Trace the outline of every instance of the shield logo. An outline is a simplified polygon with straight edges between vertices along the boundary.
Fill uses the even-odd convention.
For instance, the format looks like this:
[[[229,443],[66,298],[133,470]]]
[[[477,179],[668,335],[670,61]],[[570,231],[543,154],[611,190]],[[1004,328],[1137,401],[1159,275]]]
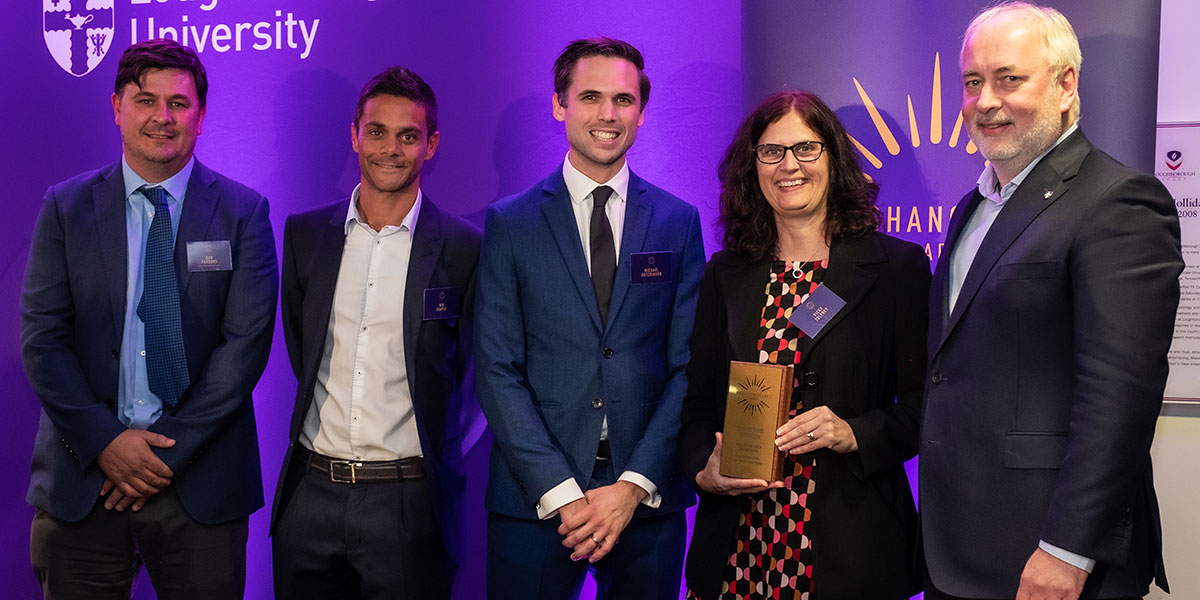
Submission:
[[[1169,168],[1174,171],[1180,168],[1182,164],[1182,153],[1176,149],[1168,152],[1166,156],[1167,160],[1166,163]]]
[[[63,70],[77,77],[81,77],[92,71],[102,60],[111,46],[114,29],[114,0],[41,0],[43,7],[43,29],[46,46],[54,59]]]

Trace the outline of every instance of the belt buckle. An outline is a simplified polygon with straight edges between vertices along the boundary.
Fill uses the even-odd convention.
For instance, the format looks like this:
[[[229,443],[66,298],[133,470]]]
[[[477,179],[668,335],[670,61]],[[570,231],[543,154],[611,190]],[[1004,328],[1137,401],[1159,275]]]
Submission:
[[[329,464],[329,474],[331,482],[340,483],[348,483],[353,484],[357,483],[356,478],[356,467],[361,467],[363,463],[349,460],[331,460]],[[348,478],[344,475],[338,473],[338,466],[348,468]]]

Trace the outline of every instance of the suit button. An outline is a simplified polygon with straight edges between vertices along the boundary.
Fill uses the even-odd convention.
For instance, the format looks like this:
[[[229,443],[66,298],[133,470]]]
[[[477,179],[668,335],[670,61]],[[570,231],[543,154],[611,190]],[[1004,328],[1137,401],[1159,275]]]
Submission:
[[[944,379],[943,375],[939,372],[935,372],[931,377],[931,382],[935,384],[940,384]]]
[[[809,388],[813,388],[818,384],[819,380],[818,375],[814,372],[811,371],[804,373],[802,381],[805,387]]]
[[[114,401],[110,398],[106,398],[104,401],[105,405],[110,409],[114,409]]]
[[[592,400],[591,404],[594,409],[601,409],[604,405],[604,401],[600,398],[596,398]]]
[[[111,356],[114,360],[115,359],[119,360],[120,356],[119,350],[115,349],[111,351]]]
[[[613,357],[614,352],[612,348],[605,348],[602,353],[604,358],[608,359]]]

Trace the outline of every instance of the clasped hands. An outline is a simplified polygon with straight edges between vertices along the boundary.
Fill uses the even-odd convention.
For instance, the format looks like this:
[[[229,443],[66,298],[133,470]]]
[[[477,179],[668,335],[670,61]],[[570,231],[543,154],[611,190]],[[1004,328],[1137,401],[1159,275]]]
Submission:
[[[560,525],[557,532],[564,537],[563,546],[572,549],[571,559],[575,561],[586,559],[591,563],[596,563],[609,553],[618,542],[620,534],[629,523],[638,505],[647,495],[646,489],[627,481],[619,480],[613,484],[587,490],[583,497],[559,508]]]
[[[775,444],[778,449],[793,454],[809,453],[822,448],[828,448],[839,453],[855,452],[859,448],[853,431],[844,420],[838,417],[827,406],[820,406],[795,416],[777,430]],[[715,436],[715,445],[704,468],[696,476],[695,481],[698,487],[709,493],[723,495],[735,495],[755,493],[770,489],[783,487],[783,481],[768,482],[760,479],[731,478],[720,474],[720,459],[723,437],[719,431]]]
[[[106,478],[100,492],[100,496],[106,496],[105,509],[121,511],[128,507],[135,511],[140,510],[147,500],[167,487],[174,473],[150,448],[168,448],[174,446],[176,441],[160,434],[135,429],[128,429],[116,437],[99,454],[97,461]]]

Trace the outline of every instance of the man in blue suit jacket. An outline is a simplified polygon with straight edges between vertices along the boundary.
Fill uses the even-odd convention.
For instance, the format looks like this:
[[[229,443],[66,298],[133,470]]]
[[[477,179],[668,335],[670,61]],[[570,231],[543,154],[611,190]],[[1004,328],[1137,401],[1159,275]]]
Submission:
[[[176,598],[241,598],[244,586],[247,516],[264,504],[251,393],[267,363],[277,287],[276,260],[266,198],[194,161],[193,149],[205,112],[206,75],[195,52],[170,40],[152,40],[129,47],[120,60],[112,102],[123,143],[123,161],[50,187],[35,228],[22,297],[22,359],[30,382],[42,405],[27,501],[38,507],[31,533],[32,564],[48,598],[128,598],[133,577],[143,561],[160,596]],[[166,387],[159,364],[177,377]]]
[[[361,90],[350,134],[361,165],[360,183],[347,199],[288,218],[284,236],[282,312],[289,357],[298,382],[288,450],[280,477],[272,523],[276,597],[289,599],[364,598],[448,599],[463,549],[459,536],[465,485],[461,446],[480,420],[471,385],[471,336],[480,234],[473,226],[440,210],[420,189],[421,169],[438,147],[436,98],[428,85],[410,70],[395,66],[374,77]]]
[[[658,599],[678,595],[685,532],[683,510],[695,501],[688,480],[679,474],[675,450],[695,300],[704,258],[697,210],[631,173],[624,158],[642,122],[649,88],[640,52],[625,42],[603,38],[571,42],[555,64],[554,116],[565,123],[570,150],[562,168],[526,192],[498,202],[488,210],[480,268],[477,347],[479,398],[495,437],[487,494],[489,599],[576,597],[589,563],[595,570],[599,597]]]

